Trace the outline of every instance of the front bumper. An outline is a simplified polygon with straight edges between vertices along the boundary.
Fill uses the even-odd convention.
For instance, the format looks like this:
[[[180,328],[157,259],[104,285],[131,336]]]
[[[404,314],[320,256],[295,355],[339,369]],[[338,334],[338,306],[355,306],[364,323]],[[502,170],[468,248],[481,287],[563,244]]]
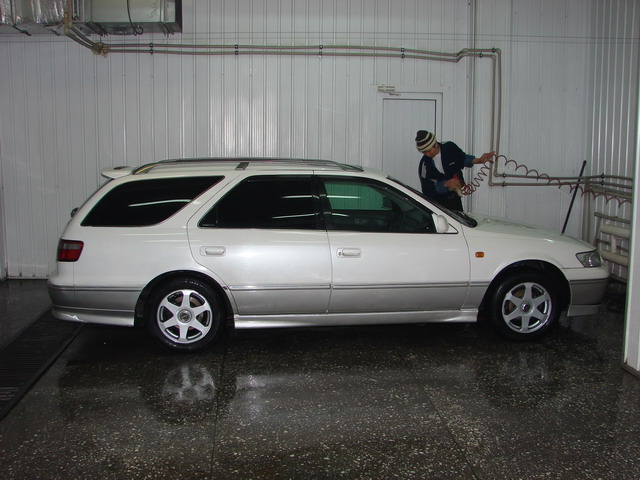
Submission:
[[[569,280],[571,295],[571,302],[567,312],[567,316],[574,316],[591,315],[597,313],[600,305],[605,294],[610,280],[607,272],[607,276],[603,278],[587,279],[577,279]]]

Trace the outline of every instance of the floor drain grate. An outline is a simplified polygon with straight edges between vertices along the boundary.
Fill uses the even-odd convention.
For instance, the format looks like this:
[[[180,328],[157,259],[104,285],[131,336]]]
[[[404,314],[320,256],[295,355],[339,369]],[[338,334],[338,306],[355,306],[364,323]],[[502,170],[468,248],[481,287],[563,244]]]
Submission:
[[[2,420],[36,381],[65,349],[81,329],[82,324],[61,321],[54,319],[48,311],[37,320],[0,353],[0,420]]]

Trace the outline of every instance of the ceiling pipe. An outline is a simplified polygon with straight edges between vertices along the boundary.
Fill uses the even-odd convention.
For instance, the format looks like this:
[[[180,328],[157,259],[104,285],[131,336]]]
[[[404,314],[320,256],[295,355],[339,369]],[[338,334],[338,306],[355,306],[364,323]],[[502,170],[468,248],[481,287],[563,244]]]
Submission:
[[[478,58],[489,58],[492,62],[491,103],[491,124],[490,141],[491,151],[496,152],[496,158],[500,157],[502,95],[502,65],[501,50],[497,48],[486,49],[468,48],[455,52],[443,52],[399,47],[340,45],[301,45],[281,46],[277,45],[199,44],[151,43],[145,45],[140,43],[112,43],[94,42],[73,26],[70,15],[65,12],[64,21],[64,32],[66,36],[97,55],[106,56],[111,53],[124,53],[208,56],[271,55],[382,58],[391,58],[449,62],[456,63],[467,57]],[[534,175],[520,175],[497,171],[499,161],[495,161],[488,173],[490,186],[531,186],[566,185],[599,195],[605,195],[629,200],[629,194],[613,189],[602,187],[613,187],[631,190],[633,186],[611,183],[604,180],[617,180],[633,182],[633,178],[607,175],[580,177],[551,177],[533,170]],[[527,178],[535,181],[531,182],[505,181],[506,178],[522,179]]]
[[[500,146],[502,97],[501,70],[501,50],[496,48],[486,49],[463,49],[455,53],[397,47],[340,45],[298,45],[290,46],[221,44],[192,44],[150,43],[146,45],[138,43],[116,43],[108,44],[93,41],[73,26],[70,15],[65,11],[64,22],[64,34],[82,46],[89,49],[96,55],[106,56],[111,53],[123,53],[208,56],[223,55],[270,55],[378,58],[392,58],[437,61],[456,63],[467,57],[486,58],[492,60],[491,116],[490,150],[498,153]]]

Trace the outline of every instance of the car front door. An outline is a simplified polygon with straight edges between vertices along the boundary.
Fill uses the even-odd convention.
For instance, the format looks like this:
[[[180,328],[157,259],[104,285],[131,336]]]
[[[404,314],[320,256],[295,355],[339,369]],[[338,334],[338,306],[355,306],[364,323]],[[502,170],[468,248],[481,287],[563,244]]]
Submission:
[[[345,176],[319,176],[319,183],[327,227],[333,268],[330,313],[405,312],[450,312],[444,317],[451,318],[450,311],[459,309],[464,303],[469,286],[469,262],[467,245],[463,235],[453,229],[446,233],[436,233],[433,215],[426,207],[387,184],[378,181]]]
[[[321,224],[318,196],[313,192],[312,175],[289,176],[263,175],[249,177],[231,189],[202,217],[195,217],[190,221],[189,234],[191,252],[196,261],[215,274],[231,293],[236,304],[237,314],[255,316],[280,314],[325,314],[329,303],[331,267],[327,235]]]

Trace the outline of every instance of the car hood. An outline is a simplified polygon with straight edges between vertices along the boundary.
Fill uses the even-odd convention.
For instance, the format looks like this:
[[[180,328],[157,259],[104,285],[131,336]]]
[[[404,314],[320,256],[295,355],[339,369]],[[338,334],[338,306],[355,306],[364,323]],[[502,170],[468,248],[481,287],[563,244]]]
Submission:
[[[573,244],[577,247],[584,248],[587,250],[595,249],[593,246],[583,241],[560,233],[547,230],[534,226],[510,221],[505,219],[475,214],[469,214],[473,219],[477,221],[477,226],[471,229],[473,236],[495,235],[515,237],[526,239],[541,239],[555,243],[559,242]]]

